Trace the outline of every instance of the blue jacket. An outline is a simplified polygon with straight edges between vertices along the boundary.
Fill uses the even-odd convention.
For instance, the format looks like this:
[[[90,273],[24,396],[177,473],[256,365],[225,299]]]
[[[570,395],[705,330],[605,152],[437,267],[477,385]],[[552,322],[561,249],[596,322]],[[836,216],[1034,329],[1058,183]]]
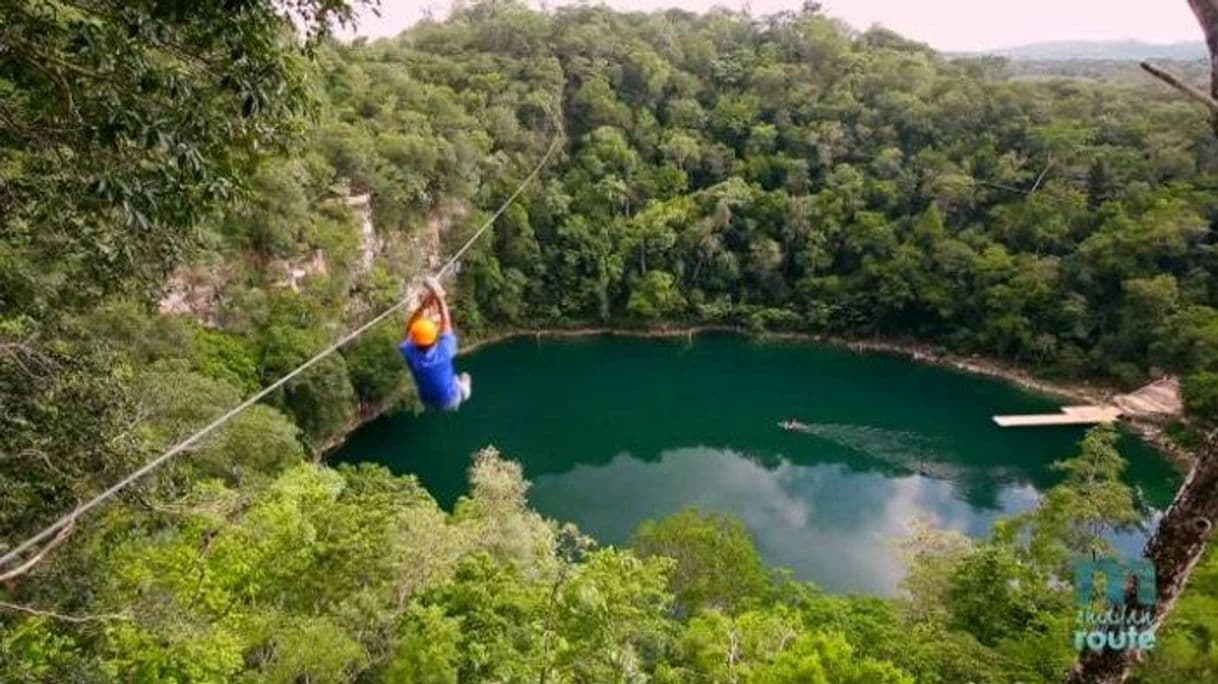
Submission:
[[[428,407],[442,409],[452,404],[457,398],[460,392],[453,364],[457,351],[457,337],[450,331],[441,334],[435,344],[425,348],[418,347],[408,339],[399,344],[399,350],[412,371],[418,390],[419,399]]]

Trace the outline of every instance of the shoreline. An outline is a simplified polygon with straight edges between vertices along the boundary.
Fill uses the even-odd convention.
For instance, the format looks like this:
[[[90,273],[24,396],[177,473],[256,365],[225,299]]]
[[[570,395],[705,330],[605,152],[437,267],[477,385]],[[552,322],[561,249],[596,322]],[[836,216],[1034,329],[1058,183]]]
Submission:
[[[459,352],[460,357],[486,346],[521,337],[571,338],[597,336],[608,336],[650,339],[685,337],[690,340],[695,336],[710,333],[734,334],[761,341],[786,341],[821,344],[846,349],[858,354],[887,354],[900,356],[913,361],[1003,381],[1030,392],[1081,403],[1096,404],[1108,403],[1119,391],[1115,386],[1085,381],[1065,383],[1040,378],[1012,364],[977,355],[963,356],[930,344],[900,339],[862,340],[819,334],[791,332],[755,332],[735,325],[707,325],[640,329],[588,326],[560,328],[506,330],[473,341]],[[1142,418],[1123,418],[1119,421],[1126,425],[1183,473],[1187,473],[1195,459],[1194,455],[1169,437],[1161,424]],[[396,402],[391,400],[365,411],[361,410],[351,426],[318,450],[317,460],[322,461],[348,438],[352,431],[386,413]]]

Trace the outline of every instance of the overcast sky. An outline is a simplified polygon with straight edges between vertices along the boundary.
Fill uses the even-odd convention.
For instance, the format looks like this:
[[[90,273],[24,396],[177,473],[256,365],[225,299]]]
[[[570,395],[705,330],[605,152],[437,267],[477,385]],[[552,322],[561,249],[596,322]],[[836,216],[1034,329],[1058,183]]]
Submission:
[[[821,0],[828,13],[862,29],[877,23],[946,51],[980,50],[1055,40],[1110,40],[1130,38],[1159,43],[1202,39],[1199,28],[1185,0]],[[446,16],[451,0],[381,0],[381,17],[365,15],[357,34],[374,37],[393,36],[424,16],[429,9],[437,19]],[[698,11],[718,5],[741,10],[747,0],[609,0],[605,3],[620,9],[654,10],[672,6]],[[803,0],[752,0],[746,3],[756,16],[799,7]],[[550,0],[549,5],[573,4],[574,0]]]

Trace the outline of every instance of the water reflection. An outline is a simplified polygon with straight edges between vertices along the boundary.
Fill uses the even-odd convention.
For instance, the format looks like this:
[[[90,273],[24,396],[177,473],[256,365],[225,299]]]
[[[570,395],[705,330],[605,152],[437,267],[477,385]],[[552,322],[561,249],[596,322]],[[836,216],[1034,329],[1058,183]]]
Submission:
[[[752,533],[762,554],[770,563],[791,568],[797,577],[814,580],[828,591],[894,594],[905,571],[895,542],[909,533],[912,520],[919,519],[976,537],[984,536],[998,516],[1031,509],[1040,496],[1031,485],[1011,485],[998,492],[998,509],[978,509],[956,495],[952,482],[920,475],[897,477],[855,471],[838,464],[797,465],[782,457],[769,468],[731,449],[698,446],[663,450],[658,459],[645,461],[622,452],[603,465],[580,464],[563,473],[537,477],[529,499],[550,516],[564,520],[579,520],[582,530],[603,541],[623,543],[643,520],[669,515],[688,505],[738,516]],[[1140,534],[1118,538],[1119,546],[1136,548]]]

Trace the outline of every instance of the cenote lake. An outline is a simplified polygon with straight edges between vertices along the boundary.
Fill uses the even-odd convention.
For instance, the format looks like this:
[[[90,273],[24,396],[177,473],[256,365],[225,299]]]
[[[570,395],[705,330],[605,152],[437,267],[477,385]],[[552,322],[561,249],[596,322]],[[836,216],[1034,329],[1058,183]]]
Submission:
[[[839,348],[808,343],[763,343],[732,335],[704,335],[691,341],[596,337],[560,340],[521,338],[484,348],[459,360],[459,367],[473,374],[473,398],[458,413],[398,414],[378,419],[355,433],[333,458],[337,461],[372,461],[417,476],[446,509],[467,489],[466,471],[476,450],[490,444],[521,464],[532,483],[529,502],[544,515],[573,523],[605,544],[624,544],[641,521],[668,515],[688,506],[733,514],[746,523],[766,560],[834,592],[894,593],[904,571],[895,544],[916,517],[975,536],[985,535],[997,517],[1034,506],[1040,493],[1059,479],[1049,464],[1074,454],[1083,428],[1000,429],[991,423],[992,414],[1054,411],[1059,404],[1001,382],[884,355],[858,355]],[[1126,436],[1120,448],[1130,465],[1125,474],[1152,511],[1166,507],[1180,479],[1168,462],[1139,440]],[[813,434],[785,433],[776,422],[790,417],[811,425]],[[1124,552],[1135,553],[1145,536],[1135,531],[1115,540]]]

